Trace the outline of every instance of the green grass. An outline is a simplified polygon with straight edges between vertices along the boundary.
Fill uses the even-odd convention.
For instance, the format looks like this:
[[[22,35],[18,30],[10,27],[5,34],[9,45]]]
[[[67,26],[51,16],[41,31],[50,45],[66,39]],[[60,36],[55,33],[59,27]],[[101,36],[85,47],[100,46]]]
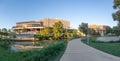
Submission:
[[[9,49],[7,50],[3,48],[4,49],[0,48],[0,61],[59,61],[59,60],[64,52],[67,44],[67,42],[61,41],[56,41],[58,42],[54,42],[48,45],[44,48],[39,50],[26,51],[20,52],[14,52]]]
[[[112,42],[105,42],[107,43],[103,42],[95,42],[96,38],[97,37],[91,37],[89,43],[89,45],[104,52],[117,56],[119,56],[120,58],[120,42],[116,42],[110,43]],[[86,40],[82,40],[82,42],[87,44],[87,41]]]

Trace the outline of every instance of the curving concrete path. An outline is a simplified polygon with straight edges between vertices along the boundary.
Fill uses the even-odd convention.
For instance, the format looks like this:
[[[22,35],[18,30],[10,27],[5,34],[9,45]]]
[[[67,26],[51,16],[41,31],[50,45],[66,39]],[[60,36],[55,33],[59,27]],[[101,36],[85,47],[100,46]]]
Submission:
[[[60,60],[61,61],[120,61],[120,57],[113,56],[109,54],[105,53],[91,47],[84,44],[80,41],[82,39],[73,39],[75,40],[71,40],[68,44],[67,48],[64,54]]]

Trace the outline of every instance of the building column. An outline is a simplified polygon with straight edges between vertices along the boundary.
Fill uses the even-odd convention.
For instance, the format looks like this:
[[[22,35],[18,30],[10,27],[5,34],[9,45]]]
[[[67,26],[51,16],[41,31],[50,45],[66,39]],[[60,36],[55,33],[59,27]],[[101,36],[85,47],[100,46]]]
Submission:
[[[101,36],[104,36],[104,30],[100,30],[103,32],[101,32]]]

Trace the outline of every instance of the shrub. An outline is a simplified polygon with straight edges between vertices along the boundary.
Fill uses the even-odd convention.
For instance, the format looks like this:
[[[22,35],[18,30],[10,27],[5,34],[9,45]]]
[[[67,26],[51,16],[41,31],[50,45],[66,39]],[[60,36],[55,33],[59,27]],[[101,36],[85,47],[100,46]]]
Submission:
[[[66,45],[66,42],[60,41],[59,42],[55,42],[51,44],[46,46],[46,47],[42,49],[37,51],[36,49],[36,51],[32,51],[20,52],[19,53],[22,57],[24,60],[25,61],[48,61],[53,59],[50,58],[53,58],[60,54],[60,52],[64,50]],[[53,61],[54,61],[55,60],[53,60]]]
[[[10,44],[11,45],[13,40],[11,39],[0,39],[0,47],[1,47],[5,49],[6,49],[10,48]]]

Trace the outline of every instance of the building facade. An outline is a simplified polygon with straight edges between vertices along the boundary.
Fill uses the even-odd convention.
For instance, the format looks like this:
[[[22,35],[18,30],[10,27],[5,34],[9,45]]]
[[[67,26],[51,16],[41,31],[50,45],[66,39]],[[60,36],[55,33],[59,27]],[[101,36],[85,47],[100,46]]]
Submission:
[[[54,23],[59,22],[57,21],[61,21],[63,25],[63,28],[68,29],[69,29],[70,25],[70,22],[66,20],[59,19],[49,18],[44,18],[43,20],[33,21],[19,22],[16,23],[16,26],[13,26],[12,30],[13,28],[13,31],[21,33],[19,32],[35,32],[35,33],[40,31],[43,27],[52,27]]]
[[[106,34],[106,28],[109,26],[104,25],[92,24],[88,26],[90,27],[89,28],[96,30],[95,31],[100,33],[102,37],[103,35],[104,37],[105,32]]]

